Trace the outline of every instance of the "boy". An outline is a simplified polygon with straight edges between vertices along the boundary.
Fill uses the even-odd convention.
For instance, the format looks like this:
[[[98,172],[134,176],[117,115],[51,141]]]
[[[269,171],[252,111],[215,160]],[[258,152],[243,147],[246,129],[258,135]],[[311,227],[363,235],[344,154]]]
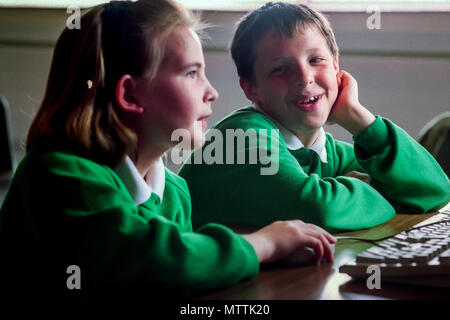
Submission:
[[[449,180],[431,155],[400,128],[388,120],[374,115],[359,103],[357,83],[348,73],[339,70],[338,49],[331,27],[325,17],[307,6],[282,3],[269,3],[245,16],[237,28],[231,47],[232,57],[237,67],[241,88],[254,105],[237,110],[212,127],[228,137],[227,132],[238,129],[273,133],[269,135],[248,135],[245,143],[237,146],[225,138],[224,159],[233,159],[234,155],[249,155],[257,147],[260,154],[270,154],[269,159],[278,170],[274,175],[262,174],[263,161],[242,163],[208,164],[195,162],[196,153],[204,151],[212,141],[207,142],[203,149],[196,151],[182,168],[179,174],[187,180],[192,198],[194,227],[205,222],[219,222],[227,224],[246,224],[261,226],[273,221],[297,218],[320,226],[331,232],[371,227],[388,221],[397,212],[420,213],[439,209],[449,201],[450,187]],[[355,146],[336,140],[321,127],[329,120],[342,126],[353,135]],[[267,138],[276,139],[277,143],[266,146]],[[273,130],[280,130],[279,139]]]

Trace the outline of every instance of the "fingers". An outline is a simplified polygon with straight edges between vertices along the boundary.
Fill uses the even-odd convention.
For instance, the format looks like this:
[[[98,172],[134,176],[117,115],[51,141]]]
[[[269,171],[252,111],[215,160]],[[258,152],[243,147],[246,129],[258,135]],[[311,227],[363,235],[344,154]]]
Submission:
[[[371,179],[370,175],[356,171],[351,171],[344,176],[354,178],[361,180],[361,181],[366,183],[369,184],[371,183]]]
[[[328,240],[325,235],[322,235],[322,241],[324,253],[324,256],[327,261],[332,262],[334,259],[333,255],[333,251],[329,241]]]
[[[348,85],[353,81],[356,82],[356,80],[347,72],[343,70],[342,70],[337,73],[338,86],[339,90]]]
[[[321,228],[315,225],[306,223],[300,220],[292,220],[288,221],[278,221],[252,234],[246,236],[246,238],[254,247],[260,261],[268,263],[287,257],[297,250],[308,247],[312,248],[315,252],[314,257],[314,262],[319,264],[324,256],[329,261],[333,261],[333,251],[330,244],[336,242],[336,239],[330,234]]]
[[[327,239],[329,243],[335,244],[337,240],[336,239],[336,238],[327,232],[326,231],[325,236]]]
[[[329,243],[335,243],[336,241],[336,239],[329,233],[323,229],[319,227],[318,226],[313,224],[309,224],[310,227],[314,229],[321,234],[325,236]]]
[[[336,74],[336,75],[338,87],[338,89],[341,89],[342,81],[343,71],[341,71]]]
[[[332,262],[334,260],[333,255],[333,251],[327,239],[322,235],[321,234],[318,238],[313,237],[309,239],[307,247],[308,246],[315,250],[314,251],[315,253],[314,257],[314,261],[316,264],[320,264],[320,263],[324,257],[328,262]]]
[[[336,239],[330,234],[321,228],[315,225],[311,224],[305,224],[305,228],[308,230],[304,233],[309,237],[308,243],[310,243],[315,252],[315,262],[319,264],[324,256],[327,261],[332,262],[333,260],[333,252],[332,248],[330,244],[336,242]]]
[[[324,252],[324,250],[323,245],[321,240],[315,237],[309,237],[305,242],[305,247],[309,247],[313,249],[315,253],[314,256],[314,263],[316,264],[320,264],[320,262],[323,256]]]

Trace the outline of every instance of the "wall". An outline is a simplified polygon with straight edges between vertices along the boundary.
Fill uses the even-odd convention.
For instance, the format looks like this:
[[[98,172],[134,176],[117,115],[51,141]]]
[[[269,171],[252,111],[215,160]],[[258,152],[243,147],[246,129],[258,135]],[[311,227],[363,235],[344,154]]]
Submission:
[[[381,30],[369,30],[366,26],[367,13],[336,13],[328,12],[328,16],[334,28],[341,53],[340,62],[341,69],[347,70],[358,80],[360,92],[360,101],[374,113],[384,115],[401,126],[414,137],[427,122],[439,113],[450,110],[450,13],[381,13]],[[11,108],[16,158],[21,159],[24,153],[23,144],[29,124],[42,99],[51,60],[53,46],[68,17],[64,10],[38,9],[0,9],[0,93],[8,98]],[[214,115],[209,119],[210,125],[233,110],[248,103],[240,89],[234,67],[227,51],[235,23],[243,13],[235,12],[204,12],[203,17],[207,21],[217,26],[209,30],[210,40],[205,42],[205,58],[207,66],[207,75],[220,94],[220,98],[213,106]],[[351,142],[351,136],[342,129],[335,126],[325,128],[337,138]],[[178,167],[169,164],[175,171]]]

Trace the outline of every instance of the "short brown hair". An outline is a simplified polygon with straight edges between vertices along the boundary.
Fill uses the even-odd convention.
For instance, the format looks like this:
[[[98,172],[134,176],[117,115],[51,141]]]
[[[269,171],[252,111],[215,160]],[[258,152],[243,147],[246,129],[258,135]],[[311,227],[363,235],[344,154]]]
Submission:
[[[69,146],[95,161],[114,167],[128,154],[135,150],[137,139],[135,133],[120,120],[120,110],[115,103],[115,87],[122,74],[129,74],[135,77],[145,77],[154,78],[164,55],[163,41],[177,27],[182,26],[196,28],[199,20],[186,9],[171,0],[140,0],[135,2],[127,1],[115,1],[93,7],[82,15],[80,29],[65,29],[58,39],[55,47],[44,99],[31,125],[27,139],[27,151],[39,141],[54,142]]]
[[[260,8],[251,12],[242,18],[239,23],[232,40],[231,47],[231,54],[234,62],[237,68],[238,75],[245,80],[253,83],[253,69],[256,58],[255,45],[264,35],[273,32],[278,34],[282,37],[292,37],[299,25],[303,27],[308,26],[316,27],[325,39],[333,57],[338,57],[338,48],[333,31],[326,17],[319,12],[303,4],[291,4],[279,2],[269,2]]]

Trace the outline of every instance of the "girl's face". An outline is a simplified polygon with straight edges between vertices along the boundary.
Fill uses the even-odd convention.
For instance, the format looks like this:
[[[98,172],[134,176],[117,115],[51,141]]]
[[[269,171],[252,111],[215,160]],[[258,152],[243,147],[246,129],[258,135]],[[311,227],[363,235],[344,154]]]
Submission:
[[[165,54],[155,78],[151,80],[143,79],[137,82],[135,97],[144,109],[139,126],[139,140],[144,139],[163,148],[168,149],[176,144],[171,138],[175,130],[182,129],[185,137],[189,135],[191,147],[197,148],[203,145],[205,141],[205,132],[207,125],[205,119],[211,115],[211,103],[218,98],[218,93],[209,82],[205,74],[205,63],[201,43],[196,33],[187,27],[179,27],[165,40]]]

